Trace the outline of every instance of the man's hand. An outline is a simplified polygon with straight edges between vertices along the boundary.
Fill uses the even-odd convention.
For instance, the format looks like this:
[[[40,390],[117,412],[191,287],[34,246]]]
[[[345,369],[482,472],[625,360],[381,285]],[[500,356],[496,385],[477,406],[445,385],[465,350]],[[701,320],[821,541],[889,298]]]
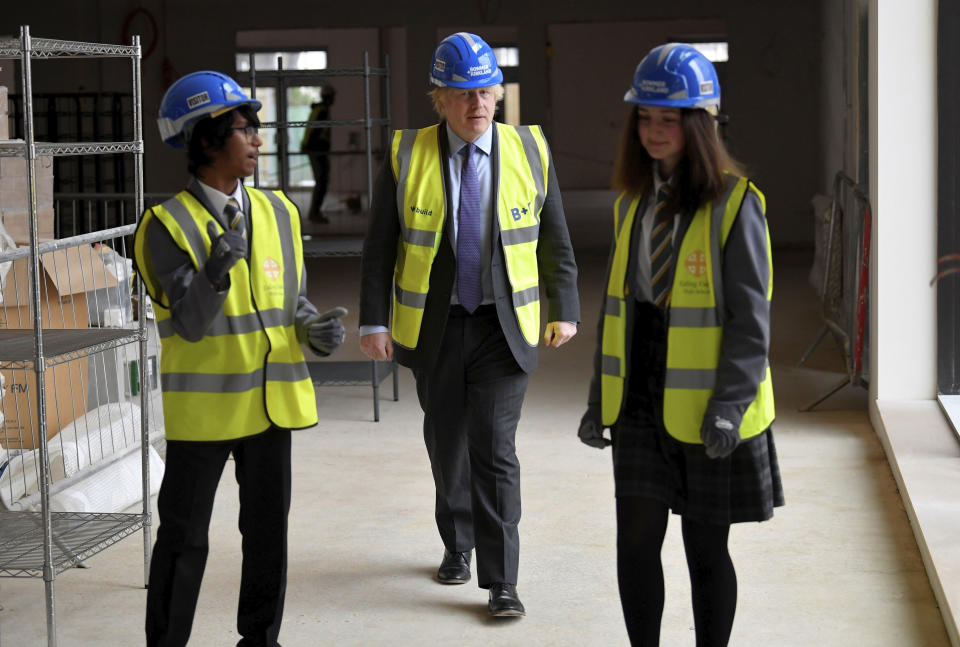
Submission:
[[[700,435],[705,448],[706,455],[712,459],[725,458],[732,454],[740,442],[739,431],[730,420],[719,416],[706,414],[701,427]]]
[[[559,321],[548,323],[544,334],[544,342],[547,347],[559,347],[577,334],[577,325],[571,322]]]
[[[590,407],[582,418],[578,432],[578,436],[582,442],[592,447],[602,449],[611,444],[611,441],[603,436],[603,428],[601,416],[599,410],[595,407]]]
[[[216,225],[212,220],[208,221],[207,229],[211,242],[210,255],[204,267],[205,272],[212,285],[220,289],[225,288],[224,284],[231,268],[242,258],[247,255],[247,243],[244,233],[243,217],[239,216],[238,220],[233,223],[235,227],[220,234]]]
[[[393,359],[393,346],[390,334],[383,332],[379,332],[366,335],[360,337],[360,344],[362,352],[371,359],[380,361]]]
[[[313,349],[323,356],[327,356],[333,353],[343,342],[345,338],[345,330],[340,318],[347,314],[347,310],[342,307],[336,307],[328,311],[307,320],[304,324],[308,342]]]

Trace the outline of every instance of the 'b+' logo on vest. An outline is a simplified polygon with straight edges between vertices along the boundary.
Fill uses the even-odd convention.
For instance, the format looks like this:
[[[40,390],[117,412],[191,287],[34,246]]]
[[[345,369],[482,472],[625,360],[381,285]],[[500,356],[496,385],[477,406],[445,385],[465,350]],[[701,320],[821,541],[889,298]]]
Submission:
[[[706,272],[706,262],[705,253],[701,250],[696,250],[685,259],[684,264],[690,274],[691,274],[695,277],[703,276]]]
[[[280,266],[273,258],[268,257],[263,261],[262,267],[265,275],[272,281],[278,280],[280,275]]]
[[[518,221],[522,219],[528,212],[530,208],[530,202],[528,202],[525,207],[516,207],[511,209],[511,215],[514,221]]]

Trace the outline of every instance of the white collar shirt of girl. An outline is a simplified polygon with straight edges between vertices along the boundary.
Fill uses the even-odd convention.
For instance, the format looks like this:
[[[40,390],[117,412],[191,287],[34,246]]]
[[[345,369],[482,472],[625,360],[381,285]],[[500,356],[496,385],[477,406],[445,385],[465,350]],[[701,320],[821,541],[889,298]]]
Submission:
[[[643,201],[641,205],[644,209],[639,223],[641,228],[640,233],[636,240],[637,247],[634,251],[635,280],[633,285],[634,295],[637,300],[643,302],[653,302],[650,283],[651,274],[650,251],[650,237],[654,225],[657,200],[656,196],[663,185],[672,185],[672,178],[661,181],[656,162],[654,162],[653,171],[653,190]],[[675,238],[679,224],[679,220],[674,213],[673,222],[673,232]],[[679,241],[674,241],[674,247]]]

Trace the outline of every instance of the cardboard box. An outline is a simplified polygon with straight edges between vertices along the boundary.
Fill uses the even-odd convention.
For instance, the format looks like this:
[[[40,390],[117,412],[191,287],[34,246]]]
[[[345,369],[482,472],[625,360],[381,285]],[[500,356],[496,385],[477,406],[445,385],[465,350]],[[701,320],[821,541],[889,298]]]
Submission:
[[[0,161],[0,217],[6,230],[18,244],[29,244],[30,225],[29,220],[29,186],[27,182],[27,162],[21,157],[2,157]],[[40,238],[52,238],[54,229],[53,178],[53,159],[49,155],[36,158],[34,166],[36,183],[35,187],[38,227]]]
[[[0,205],[0,216],[4,228],[17,245],[30,245],[30,227],[29,212],[25,210],[4,208]],[[37,213],[38,232],[39,240],[49,240],[54,238],[54,208],[50,206],[39,209]]]
[[[44,329],[86,329],[88,320],[87,291],[116,286],[116,282],[90,245],[47,253],[41,256],[41,321]],[[38,447],[36,377],[34,369],[3,369],[6,390],[0,403],[5,418],[0,431],[0,445],[9,448],[33,448]],[[88,359],[83,357],[47,368],[44,374],[48,439],[86,411]],[[29,329],[33,327],[33,312],[30,302],[30,283],[29,258],[15,260],[4,281],[0,311],[0,328],[15,329]]]
[[[26,174],[27,168],[27,161],[21,157],[0,157],[0,206],[16,209],[27,209],[29,194]],[[36,158],[34,168],[36,183],[36,199],[38,207],[47,207],[53,205],[53,156],[43,155]],[[7,140],[20,143],[24,140]]]
[[[6,390],[2,399],[4,419],[0,432],[0,444],[9,449],[34,449],[39,446],[37,397],[36,396],[36,373],[31,369],[3,369]],[[86,412],[84,391],[86,387],[87,357],[49,367],[44,373],[44,384],[48,439],[59,433],[61,429]]]

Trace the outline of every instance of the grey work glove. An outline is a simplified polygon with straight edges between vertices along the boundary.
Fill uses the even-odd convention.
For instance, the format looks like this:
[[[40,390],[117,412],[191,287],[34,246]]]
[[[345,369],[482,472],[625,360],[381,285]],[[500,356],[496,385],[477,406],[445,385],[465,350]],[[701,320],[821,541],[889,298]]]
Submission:
[[[246,256],[248,248],[242,214],[237,216],[232,228],[220,234],[217,226],[212,220],[208,222],[207,228],[211,243],[210,255],[204,267],[204,271],[212,284],[219,289],[224,288],[229,271],[238,261]]]
[[[345,341],[345,329],[340,318],[347,314],[347,310],[342,307],[336,307],[328,311],[306,320],[303,325],[309,345],[322,356],[327,356],[331,354]]]
[[[603,436],[603,428],[600,410],[595,407],[590,406],[582,418],[578,432],[578,436],[582,442],[592,447],[602,449],[611,444],[612,441]]]
[[[701,428],[700,434],[707,456],[712,459],[725,458],[731,455],[740,442],[739,429],[735,427],[734,423],[726,418],[708,413],[704,418]]]

